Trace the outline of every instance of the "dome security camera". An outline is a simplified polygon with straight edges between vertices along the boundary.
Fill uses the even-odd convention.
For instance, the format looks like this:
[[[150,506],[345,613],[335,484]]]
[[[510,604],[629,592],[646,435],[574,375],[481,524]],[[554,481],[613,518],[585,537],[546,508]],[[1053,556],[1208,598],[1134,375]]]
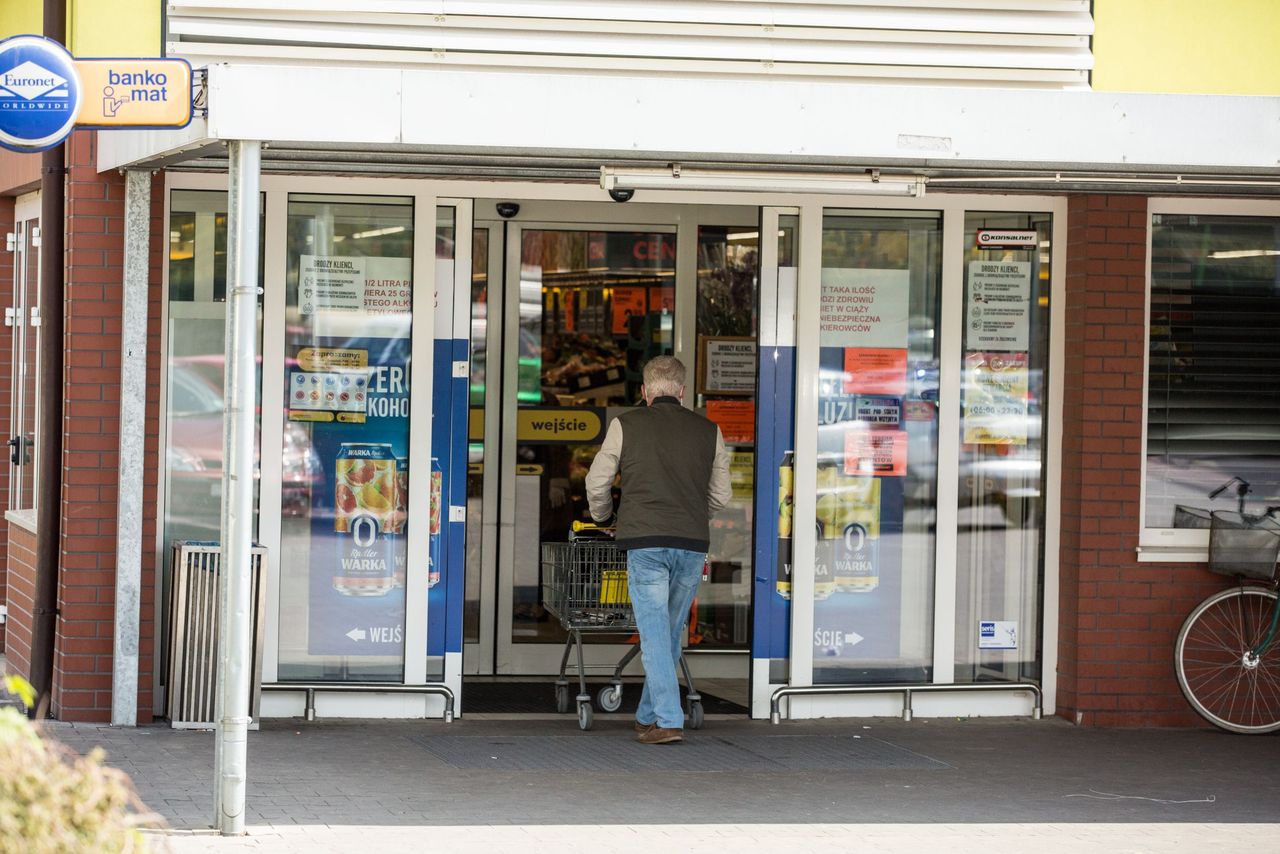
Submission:
[[[509,202],[501,202],[496,204],[497,213],[504,219],[510,219],[515,217],[519,213],[520,207],[519,203]]]
[[[635,192],[634,189],[616,187],[607,191],[610,196],[615,202],[624,203],[633,198]]]

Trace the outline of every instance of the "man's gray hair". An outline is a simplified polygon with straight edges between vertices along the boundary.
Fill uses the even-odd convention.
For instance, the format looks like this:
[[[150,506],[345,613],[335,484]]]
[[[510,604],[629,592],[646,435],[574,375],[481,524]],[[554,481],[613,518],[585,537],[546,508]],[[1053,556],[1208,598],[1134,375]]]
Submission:
[[[684,364],[674,356],[665,355],[652,358],[643,368],[643,380],[648,397],[668,396],[677,397],[685,385],[687,372]]]

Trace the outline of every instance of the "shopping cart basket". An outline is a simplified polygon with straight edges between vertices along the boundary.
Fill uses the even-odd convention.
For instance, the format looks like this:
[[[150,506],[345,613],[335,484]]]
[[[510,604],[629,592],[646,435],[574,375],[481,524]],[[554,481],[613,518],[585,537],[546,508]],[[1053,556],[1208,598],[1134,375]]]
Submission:
[[[611,530],[575,523],[568,542],[542,543],[543,593],[544,605],[568,633],[555,688],[556,710],[561,713],[568,712],[570,704],[569,682],[566,677],[571,653],[575,648],[579,690],[576,700],[580,729],[591,729],[593,714],[591,697],[587,689],[582,634],[633,635],[636,628],[627,582],[626,557],[613,540]],[[640,652],[640,646],[634,643],[613,669],[611,683],[600,690],[597,699],[602,711],[613,712],[621,708],[623,687],[622,672]],[[681,655],[680,665],[688,690],[686,727],[699,729],[703,721],[703,709],[686,662]]]

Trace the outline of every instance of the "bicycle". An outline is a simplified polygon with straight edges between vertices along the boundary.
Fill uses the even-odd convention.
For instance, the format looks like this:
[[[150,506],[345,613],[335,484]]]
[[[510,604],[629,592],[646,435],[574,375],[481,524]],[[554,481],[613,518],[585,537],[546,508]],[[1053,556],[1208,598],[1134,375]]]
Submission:
[[[1280,730],[1280,643],[1275,642],[1280,618],[1280,598],[1277,594],[1277,560],[1280,555],[1280,507],[1269,507],[1259,516],[1245,513],[1245,500],[1251,485],[1237,477],[1209,494],[1211,500],[1236,483],[1238,511],[1208,511],[1180,506],[1175,511],[1179,526],[1209,528],[1209,571],[1237,578],[1237,586],[1210,595],[1192,610],[1179,631],[1175,648],[1175,666],[1180,689],[1197,713],[1216,726],[1234,733],[1261,734]]]

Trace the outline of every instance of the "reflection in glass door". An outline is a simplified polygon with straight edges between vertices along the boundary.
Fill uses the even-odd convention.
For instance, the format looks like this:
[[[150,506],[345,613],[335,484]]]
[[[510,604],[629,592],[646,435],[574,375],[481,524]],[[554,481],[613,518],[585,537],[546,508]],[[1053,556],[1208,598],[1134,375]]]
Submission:
[[[940,341],[936,335],[941,275],[941,217],[935,213],[884,213],[827,211],[823,221],[819,349],[816,519],[795,524],[815,524],[817,540],[814,571],[813,682],[928,682],[932,677],[938,394]]]

